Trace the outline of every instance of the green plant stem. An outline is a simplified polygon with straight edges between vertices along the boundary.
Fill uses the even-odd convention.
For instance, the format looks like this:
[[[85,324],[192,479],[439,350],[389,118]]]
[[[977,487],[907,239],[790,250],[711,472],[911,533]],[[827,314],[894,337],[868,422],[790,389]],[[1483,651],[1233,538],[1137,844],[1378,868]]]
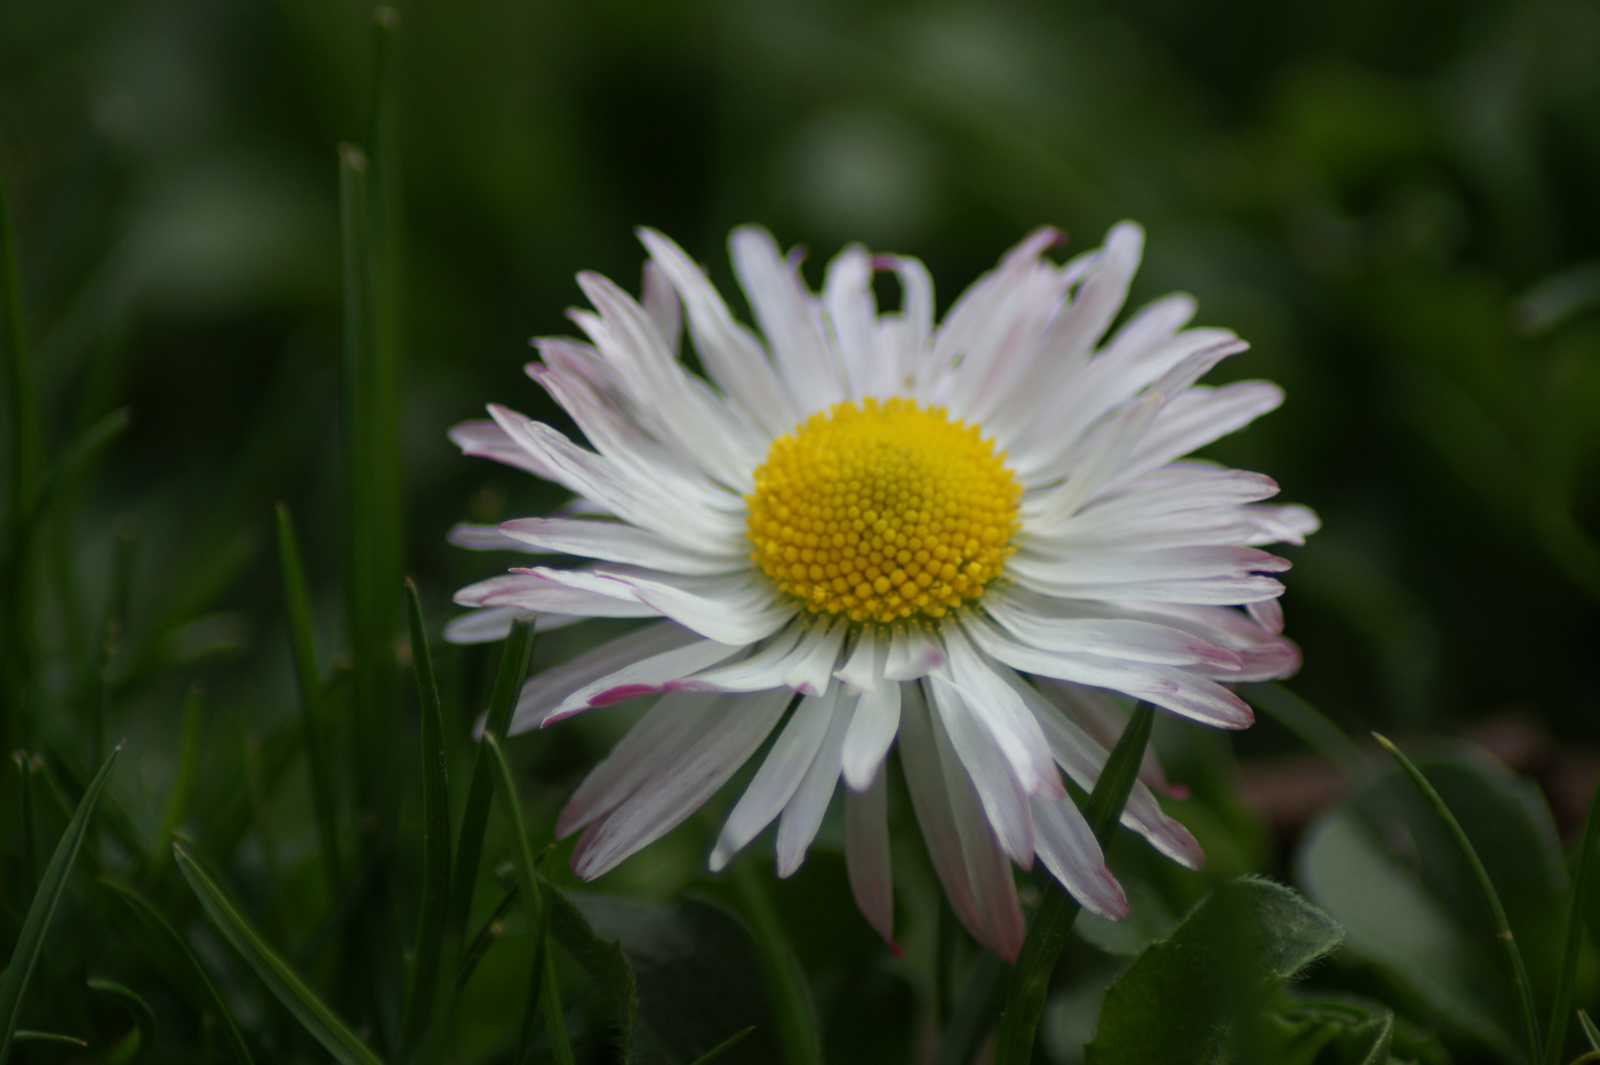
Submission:
[[[1437,813],[1468,863],[1495,926],[1496,938],[1502,950],[1517,999],[1527,1045],[1529,1062],[1543,1061],[1542,1045],[1531,988],[1525,965],[1501,901],[1476,851],[1457,820],[1436,790],[1418,768],[1386,736],[1373,732],[1375,739],[1390,753]]]
[[[1571,884],[1565,943],[1545,1046],[1545,1065],[1558,1065],[1563,1051],[1572,1001],[1584,925],[1583,910],[1592,873],[1597,842],[1596,837],[1597,821],[1600,817],[1600,782],[1597,783],[1583,827],[1576,870]]]
[[[995,1065],[1026,1065],[1031,1061],[1034,1039],[1055,965],[1081,907],[1052,878],[1034,915],[1012,971],[997,1034]],[[1108,848],[1137,775],[1153,725],[1154,707],[1141,700],[1109,756],[1083,811],[1103,850]]]
[[[822,1065],[817,1036],[817,1027],[803,978],[760,877],[747,861],[735,861],[732,868],[733,879],[744,917],[752,927],[759,961],[773,1009],[786,1065]]]

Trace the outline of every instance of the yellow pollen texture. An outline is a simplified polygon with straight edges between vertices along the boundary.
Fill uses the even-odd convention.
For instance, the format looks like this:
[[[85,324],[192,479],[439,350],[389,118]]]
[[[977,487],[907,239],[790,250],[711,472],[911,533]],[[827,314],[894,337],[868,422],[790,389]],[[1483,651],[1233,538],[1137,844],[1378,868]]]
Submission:
[[[813,613],[849,616],[852,621],[888,623],[915,615],[937,618],[979,595],[1000,572],[1016,528],[1021,486],[977,426],[951,421],[943,407],[920,408],[913,400],[894,398],[882,402],[869,398],[814,414],[789,434],[774,440],[763,464],[754,472],[755,492],[748,496],[748,536],[755,546],[751,559]]]

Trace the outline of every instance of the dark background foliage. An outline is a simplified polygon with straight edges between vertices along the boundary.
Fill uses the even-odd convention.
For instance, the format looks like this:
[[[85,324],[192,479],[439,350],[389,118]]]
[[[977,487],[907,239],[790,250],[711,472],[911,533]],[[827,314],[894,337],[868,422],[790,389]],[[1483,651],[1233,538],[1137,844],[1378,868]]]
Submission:
[[[1600,4],[1583,0],[1002,3],[459,0],[398,5],[404,288],[402,311],[406,564],[436,621],[454,588],[506,564],[446,545],[449,526],[544,511],[562,497],[527,476],[455,453],[444,431],[497,400],[536,416],[560,417],[522,373],[527,336],[566,333],[580,268],[636,286],[642,255],[631,228],[648,223],[675,237],[732,293],[723,244],[732,225],[755,221],[810,251],[809,276],[848,240],[921,256],[935,275],[942,307],[1033,225],[1059,224],[1082,251],[1124,216],[1144,223],[1149,241],[1133,304],[1179,288],[1199,297],[1201,322],[1233,328],[1255,345],[1213,376],[1272,377],[1289,390],[1286,407],[1211,450],[1218,460],[1270,473],[1326,525],[1294,558],[1285,609],[1307,664],[1292,686],[1349,729],[1445,730],[1509,708],[1571,739],[1600,740],[1600,126]],[[169,779],[183,693],[195,678],[208,686],[207,795],[224,795],[257,738],[295,714],[271,509],[285,499],[298,516],[327,661],[341,648],[340,277],[335,143],[366,140],[372,94],[371,7],[342,0],[10,0],[0,7],[0,160],[18,230],[24,303],[51,455],[112,409],[130,407],[133,427],[56,509],[47,559],[43,691],[59,695],[76,685],[117,572],[118,542],[132,543],[126,643],[144,652],[109,698],[110,733],[134,738],[112,789],[138,818],[154,819]],[[600,716],[516,749],[542,819],[620,730],[621,720]],[[786,909],[849,928],[845,946],[803,945],[811,969],[873,944],[831,884],[843,876],[825,855],[779,892]],[[619,889],[663,900],[698,875],[700,839],[675,836],[615,874]],[[447,726],[462,746],[494,656],[464,651],[444,663]],[[857,974],[818,993],[849,1005],[903,992]],[[580,628],[544,640],[540,662],[559,660],[597,636]],[[304,800],[275,799],[292,865]],[[1265,726],[1236,740],[1249,753],[1288,746],[1283,732]]]

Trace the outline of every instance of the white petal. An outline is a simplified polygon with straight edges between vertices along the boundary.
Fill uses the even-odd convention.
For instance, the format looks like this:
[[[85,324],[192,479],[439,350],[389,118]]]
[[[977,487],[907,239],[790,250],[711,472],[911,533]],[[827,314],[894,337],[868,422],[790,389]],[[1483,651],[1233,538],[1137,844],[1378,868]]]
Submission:
[[[964,629],[982,651],[1021,672],[1050,677],[1121,691],[1207,724],[1236,729],[1247,727],[1254,720],[1251,708],[1231,692],[1206,678],[1193,676],[1178,668],[1152,664],[1135,664],[1089,656],[1040,651],[1017,642],[1013,638],[974,616],[964,619]]]
[[[1063,770],[1085,789],[1092,791],[1108,757],[1108,750],[1064,717],[1060,711],[1022,681],[1016,678],[1014,685],[1033,711],[1049,740],[1053,755]],[[1164,813],[1143,780],[1135,782],[1121,817],[1121,824],[1144,836],[1158,851],[1189,868],[1198,869],[1204,865],[1204,854],[1196,840],[1182,825]]]
[[[1103,691],[1051,678],[1036,677],[1034,681],[1039,693],[1085,732],[1104,751],[1111,750],[1127,726],[1131,715]],[[1138,779],[1151,789],[1166,792],[1169,786],[1153,745],[1147,744]],[[1031,698],[1024,697],[1036,714],[1051,711],[1047,706],[1043,711]],[[1027,684],[1019,678],[1013,686],[1021,688]]]
[[[803,653],[800,649],[801,638],[809,631],[797,620],[767,641],[748,657],[685,678],[679,686],[681,690],[734,692],[764,690],[784,686],[784,678]]]
[[[449,438],[469,456],[489,458],[527,471],[547,479],[552,479],[549,466],[525,449],[495,421],[476,420],[460,423],[448,431]],[[527,417],[499,408],[520,422],[528,421]],[[497,405],[491,405],[489,409],[494,413]]]
[[[525,553],[543,553],[536,550],[531,550],[529,545],[507,536],[495,525],[482,525],[462,522],[452,527],[447,534],[447,539],[451,544],[470,550],[510,550]]]
[[[736,654],[741,649],[710,640],[700,640],[628,664],[571,692],[546,714],[540,725],[544,727],[582,711],[672,689],[674,682]]]
[[[919,684],[905,686],[901,736],[901,757],[915,813],[936,872],[955,913],[973,937],[1007,960],[1014,960],[1025,932],[1013,885],[1008,897],[1004,886],[1010,883],[1011,870],[986,819],[970,816],[975,808],[972,786],[957,763],[952,766],[953,776],[946,777],[945,759],[934,731],[938,726],[927,706]],[[960,796],[962,816],[958,819],[955,805]],[[983,885],[981,893],[974,888],[974,882]]]
[[[852,891],[864,916],[886,941],[893,942],[893,896],[886,794],[886,775],[879,772],[868,789],[861,792],[847,791],[845,798],[845,828],[847,868]]]
[[[1181,629],[1140,620],[1075,616],[1072,601],[1051,601],[1015,587],[1006,594],[990,594],[985,604],[988,615],[1020,640],[1045,650],[1102,654],[1110,657],[1175,665],[1210,665],[1220,669],[1238,670],[1242,663],[1236,654]],[[1060,606],[1048,613],[1044,611],[1056,604]]]
[[[798,655],[785,675],[784,682],[788,687],[807,695],[819,695],[829,687],[849,626],[844,617],[837,617],[825,625],[819,623],[803,637]]]
[[[824,697],[801,697],[791,717],[723,826],[709,863],[713,873],[722,870],[735,854],[759,834],[789,803],[816,758],[826,736],[838,701],[838,688],[834,685]]]
[[[1115,877],[1106,865],[1102,850],[1079,808],[1068,798],[1051,801],[1035,798],[1032,802],[1036,846],[1039,857],[1060,883],[1090,911],[1107,920],[1116,921],[1126,917],[1129,911],[1127,899]]]
[[[913,623],[908,625],[897,625],[893,628],[883,673],[886,679],[894,681],[906,681],[918,679],[943,664],[945,657],[943,648],[935,637],[920,625]]]
[[[1247,578],[1254,574],[1283,572],[1291,567],[1286,560],[1254,548],[1230,546],[1204,546],[1149,550],[1141,548],[1097,550],[1071,554],[1036,550],[1025,543],[1007,563],[1009,573],[1037,587],[1047,587],[1060,595],[1072,595],[1078,588],[1150,581],[1196,580],[1219,578]]]
[[[743,326],[736,322],[718,293],[699,268],[676,244],[652,229],[640,229],[639,236],[665,274],[670,278],[687,308],[691,334],[703,365],[713,381],[751,414],[754,420],[774,436],[789,430],[799,419],[760,343]]]
[[[1246,608],[1251,616],[1270,633],[1277,634],[1282,632],[1284,625],[1284,620],[1280,601],[1276,599],[1268,599],[1249,604]]]
[[[936,674],[928,679],[933,701],[952,749],[975,787],[989,824],[997,835],[1000,845],[1012,861],[1031,869],[1034,854],[1033,830],[1027,794],[1019,783],[1007,759],[997,747],[991,734],[976,722],[974,711],[953,685]]]
[[[902,685],[896,682],[885,682],[861,691],[844,743],[842,762],[843,774],[848,787],[857,792],[863,791],[879,772],[899,727]]]
[[[1160,393],[1151,393],[1134,403],[1107,426],[1061,486],[1037,493],[1036,498],[1028,500],[1024,515],[1025,528],[1047,534],[1069,519],[1081,508],[1090,502],[1102,487],[1122,475],[1129,457],[1153,426],[1166,400]]]
[[[547,570],[541,567],[530,570],[520,568],[510,573],[490,578],[459,590],[454,598],[459,605],[483,607],[514,607],[525,613],[551,613],[592,617],[659,617],[660,611],[636,600],[626,588],[584,572]]]
[[[784,261],[770,234],[753,226],[735,230],[729,240],[734,269],[763,333],[772,350],[781,374],[802,415],[825,409],[845,398],[845,383],[838,357],[821,331],[807,303],[810,297],[796,271]]]
[[[669,278],[658,262],[647,261],[644,267],[641,305],[673,359],[678,357],[682,330],[682,308]]]
[[[717,704],[691,745],[674,758],[671,765],[655,774],[617,808],[585,830],[572,854],[572,871],[589,881],[612,869],[624,859],[686,820],[739,769],[761,744],[781,716],[790,696],[785,691],[746,695],[681,695],[686,699],[712,700]]]
[[[696,642],[699,637],[675,623],[661,622],[631,632],[601,645],[564,664],[545,669],[525,682],[509,729],[509,733],[516,734],[541,726],[550,711],[571,693],[627,665]]]
[[[663,574],[656,579],[618,575],[616,579],[632,588],[638,599],[685,626],[721,643],[745,646],[778,632],[794,615],[794,607],[775,596],[770,587],[743,572],[722,577],[673,577]]]
[[[838,684],[828,687],[836,702],[830,712],[828,729],[822,743],[794,794],[780,816],[777,840],[777,874],[785,879],[799,869],[822,821],[840,775],[842,746],[852,711],[851,700],[838,700]]]
[[[529,546],[548,551],[634,565],[688,575],[714,575],[748,569],[748,559],[741,554],[695,551],[675,544],[646,530],[621,523],[531,518],[506,521],[496,530],[503,539],[524,550]]]
[[[892,360],[881,357],[876,348],[874,329],[877,312],[871,286],[871,262],[866,250],[859,245],[850,245],[843,249],[829,264],[826,275],[823,298],[826,319],[848,383],[850,398],[857,399],[870,395],[882,395],[881,380],[885,363],[892,367]]]
[[[530,612],[524,608],[516,606],[500,606],[481,609],[453,619],[445,624],[443,635],[448,642],[459,644],[473,644],[499,641],[508,636],[515,618],[529,616]],[[563,627],[588,619],[580,616],[534,612],[535,630],[541,632]]]
[[[896,355],[890,392],[920,394],[920,374],[932,365],[927,353],[933,333],[933,282],[925,266],[916,259],[894,256],[882,256],[875,262],[893,270],[899,279],[902,292],[902,309],[895,319]]]
[[[1001,679],[994,663],[975,650],[963,633],[963,626],[958,624],[946,628],[945,642],[950,655],[948,675],[972,711],[975,719],[992,738],[1025,794],[1057,797],[1065,793],[1036,722],[1017,696]]]
[[[876,687],[882,678],[883,662],[886,656],[886,648],[880,646],[876,638],[876,626],[863,626],[857,637],[846,664],[835,671],[834,676],[846,684],[847,691],[851,694]]]
[[[1247,381],[1212,389],[1196,387],[1172,399],[1128,461],[1127,470],[1130,475],[1159,467],[1238,429],[1279,406],[1284,399],[1282,390],[1271,382]]]
[[[560,840],[613,810],[652,777],[666,770],[705,730],[706,722],[726,711],[713,700],[674,693],[657,700],[611,750],[607,757],[591,770],[566,803],[557,820],[554,834]]]

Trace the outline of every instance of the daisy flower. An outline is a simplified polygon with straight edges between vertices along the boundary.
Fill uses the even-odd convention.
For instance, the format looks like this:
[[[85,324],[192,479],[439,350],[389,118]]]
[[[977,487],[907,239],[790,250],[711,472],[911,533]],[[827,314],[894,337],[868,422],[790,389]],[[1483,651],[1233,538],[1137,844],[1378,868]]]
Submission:
[[[1107,338],[1142,253],[1143,231],[1124,222],[1098,248],[1061,265],[1044,256],[1062,234],[1038,229],[964,293],[936,326],[931,279],[920,261],[848,247],[830,262],[819,294],[764,229],[742,227],[730,236],[732,263],[760,331],[739,323],[698,265],[660,232],[639,232],[649,254],[640,301],[594,273],[578,277],[593,309],[570,312],[588,340],[542,339],[528,372],[573,419],[590,446],[502,406],[451,431],[462,448],[565,486],[577,499],[558,516],[455,529],[458,544],[588,559],[581,565],[529,565],[460,590],[456,602],[481,609],[454,621],[446,634],[459,642],[503,638],[513,617],[533,611],[543,629],[591,617],[656,619],[526,683],[510,731],[546,726],[587,709],[654,694],[661,697],[582,783],[558,818],[558,835],[581,831],[571,865],[586,880],[599,876],[685,820],[777,734],[722,828],[709,862],[717,870],[775,820],[778,875],[798,869],[842,778],[848,876],[863,914],[887,940],[894,930],[884,760],[896,745],[917,819],[945,893],[973,937],[1013,960],[1025,934],[1011,867],[1041,862],[1090,912],[1117,920],[1129,906],[1060,774],[1091,788],[1127,716],[1120,694],[1223,729],[1248,727],[1252,711],[1224,684],[1285,676],[1299,664],[1276,603],[1287,562],[1258,548],[1274,542],[1300,543],[1318,521],[1305,507],[1260,505],[1278,489],[1268,477],[1183,457],[1279,405],[1283,393],[1268,381],[1198,386],[1213,365],[1248,346],[1226,330],[1184,327],[1196,309],[1190,296],[1170,295],[1133,315]],[[1156,804],[1162,772],[1150,756],[1121,819],[1163,854],[1193,868],[1204,860],[1194,838]],[[899,311],[877,309],[873,273],[898,280]],[[680,345],[685,323],[703,376],[686,365]]]

